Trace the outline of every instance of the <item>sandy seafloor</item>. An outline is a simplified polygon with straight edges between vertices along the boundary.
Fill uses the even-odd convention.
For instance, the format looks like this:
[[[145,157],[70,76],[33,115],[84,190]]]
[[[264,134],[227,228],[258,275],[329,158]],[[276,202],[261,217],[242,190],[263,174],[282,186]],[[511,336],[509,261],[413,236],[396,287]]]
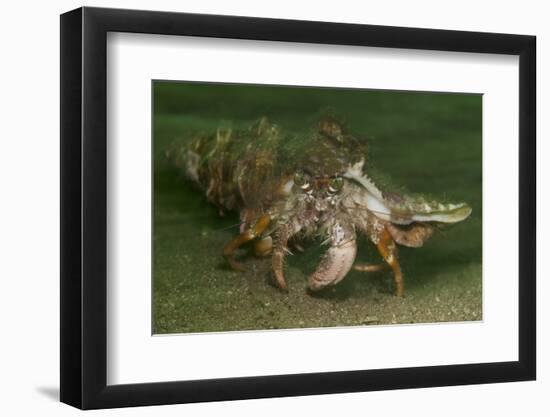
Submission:
[[[195,332],[378,325],[482,320],[482,184],[481,95],[432,94],[367,91],[308,90],[163,83],[155,87],[153,143],[154,155],[153,288],[153,332],[158,334]],[[269,259],[258,259],[245,249],[239,255],[248,269],[243,273],[229,270],[221,254],[223,246],[238,232],[238,214],[232,213],[220,218],[217,210],[168,163],[163,152],[174,140],[185,141],[188,135],[201,130],[214,131],[218,124],[243,126],[263,115],[291,130],[297,131],[310,126],[319,110],[330,106],[345,117],[347,124],[352,131],[369,137],[369,167],[388,178],[387,182],[420,193],[428,193],[446,200],[467,201],[473,208],[472,216],[464,222],[437,232],[421,249],[400,247],[399,258],[404,273],[406,297],[394,297],[392,275],[389,270],[373,273],[351,271],[339,285],[313,296],[305,292],[306,281],[326,248],[313,241],[306,246],[306,252],[288,256],[286,274],[289,292],[284,294],[272,285]],[[379,263],[381,259],[372,244],[360,238],[357,262]]]

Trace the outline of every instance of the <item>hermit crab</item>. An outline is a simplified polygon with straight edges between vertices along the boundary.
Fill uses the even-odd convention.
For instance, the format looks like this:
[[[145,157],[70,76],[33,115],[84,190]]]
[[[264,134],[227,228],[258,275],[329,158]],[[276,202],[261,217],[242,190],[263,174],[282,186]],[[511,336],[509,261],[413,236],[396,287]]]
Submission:
[[[174,146],[168,153],[180,170],[206,194],[207,199],[218,207],[221,213],[232,209],[240,213],[240,232],[224,246],[223,255],[234,270],[244,270],[243,265],[235,259],[237,249],[248,242],[252,243],[256,256],[270,255],[274,282],[280,289],[287,290],[284,272],[285,257],[291,253],[291,246],[316,238],[328,247],[316,269],[308,278],[307,290],[314,292],[339,283],[354,266],[357,250],[357,236],[363,234],[374,244],[386,264],[355,265],[355,269],[363,271],[376,271],[387,265],[393,270],[396,296],[404,296],[403,275],[397,258],[397,245],[420,247],[432,234],[437,225],[461,222],[470,215],[471,209],[466,203],[444,204],[421,197],[414,197],[380,190],[370,177],[366,140],[352,135],[339,120],[330,115],[324,115],[312,128],[300,133],[287,133],[264,117],[250,127],[242,130],[220,128],[213,134],[195,136],[183,146]]]

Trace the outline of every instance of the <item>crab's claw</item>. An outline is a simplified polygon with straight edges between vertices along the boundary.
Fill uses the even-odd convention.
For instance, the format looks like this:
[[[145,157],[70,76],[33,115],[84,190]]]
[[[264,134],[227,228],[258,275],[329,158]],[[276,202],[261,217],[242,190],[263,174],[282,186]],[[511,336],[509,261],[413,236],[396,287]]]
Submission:
[[[357,246],[355,232],[350,228],[343,228],[337,223],[332,227],[331,246],[325,254],[316,270],[310,277],[308,281],[308,289],[312,291],[317,291],[328,286],[335,285],[343,279],[349,271],[354,263],[357,252]]]
[[[363,160],[356,164],[350,167],[344,175],[344,177],[361,186],[362,192],[358,193],[354,196],[353,201],[357,206],[366,208],[371,211],[374,215],[382,220],[401,225],[407,225],[417,222],[424,222],[445,223],[449,224],[461,222],[471,215],[472,209],[467,203],[445,204],[434,201],[426,201],[422,198],[416,198],[404,195],[400,195],[395,193],[383,193],[366,174],[362,171],[364,162]]]
[[[455,223],[463,221],[471,214],[472,210],[470,206],[465,203],[460,203],[456,204],[439,204],[432,208],[432,206],[424,212],[419,211],[412,215],[412,221],[447,223]]]

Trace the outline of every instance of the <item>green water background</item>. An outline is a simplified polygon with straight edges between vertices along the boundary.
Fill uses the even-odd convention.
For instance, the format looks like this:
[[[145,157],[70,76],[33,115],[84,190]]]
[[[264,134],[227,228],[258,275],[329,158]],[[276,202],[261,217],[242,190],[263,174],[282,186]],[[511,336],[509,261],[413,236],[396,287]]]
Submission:
[[[153,333],[213,332],[218,331],[479,320],[482,316],[482,95],[347,89],[330,89],[154,81],[153,87],[154,212],[153,233]],[[218,126],[246,127],[261,116],[266,116],[285,130],[300,132],[309,129],[323,110],[330,108],[343,118],[350,131],[369,138],[368,166],[383,183],[415,192],[433,195],[447,201],[466,201],[473,209],[472,215],[464,222],[440,231],[420,249],[400,248],[399,257],[405,279],[406,297],[402,299],[393,296],[391,272],[365,273],[351,271],[342,282],[332,289],[316,296],[305,293],[306,278],[315,268],[324,249],[314,242],[303,253],[288,257],[286,276],[290,291],[284,294],[270,284],[270,260],[245,256],[246,272],[240,273],[228,269],[221,254],[223,246],[238,232],[238,214],[234,213],[221,218],[216,209],[172,167],[164,155],[166,150],[175,140],[183,143],[198,132],[214,132]],[[380,263],[380,258],[373,246],[363,239],[359,243],[358,262]]]

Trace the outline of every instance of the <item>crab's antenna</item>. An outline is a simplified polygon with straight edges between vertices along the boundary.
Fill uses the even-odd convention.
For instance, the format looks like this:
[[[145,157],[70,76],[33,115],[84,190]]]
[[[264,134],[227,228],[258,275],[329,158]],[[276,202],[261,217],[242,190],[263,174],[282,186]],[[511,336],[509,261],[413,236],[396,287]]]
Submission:
[[[240,227],[243,223],[244,224],[243,222],[239,222],[239,223],[232,224],[228,226],[222,228],[216,229],[214,230],[219,231],[223,231],[231,229],[236,227]]]

